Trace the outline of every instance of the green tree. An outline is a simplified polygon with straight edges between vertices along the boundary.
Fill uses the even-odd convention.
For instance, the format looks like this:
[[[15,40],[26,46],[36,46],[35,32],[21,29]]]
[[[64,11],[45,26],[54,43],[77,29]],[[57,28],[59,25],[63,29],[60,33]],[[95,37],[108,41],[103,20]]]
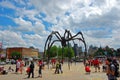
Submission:
[[[72,48],[70,47],[68,50],[68,56],[71,60],[72,57],[74,57],[74,52]]]
[[[105,47],[107,54],[108,52],[107,56],[114,56],[113,53],[112,49],[107,46]]]
[[[58,50],[58,57],[61,58],[62,58],[62,49],[59,45]]]
[[[104,55],[109,56],[116,56],[117,52],[112,48],[110,48],[107,46],[104,48],[100,48],[102,47],[98,48],[98,49],[94,54],[94,56]]]
[[[53,45],[55,46],[53,46],[49,49],[49,53],[47,49],[46,53],[46,56],[49,56],[49,58],[56,57],[58,52],[58,50],[57,46]]]
[[[98,49],[94,54],[94,56],[97,56],[104,55],[104,51],[101,47],[99,48]]]
[[[49,54],[49,58],[55,57],[62,58],[62,49],[63,51],[63,56],[66,57],[70,58],[74,57],[74,52],[72,48],[72,47],[67,48],[69,47],[64,47],[63,50],[60,46],[58,47],[54,45],[54,46],[51,47],[48,54],[48,51],[46,51],[46,55],[47,57]]]
[[[19,52],[12,52],[11,55],[12,58],[16,60],[22,57],[21,53]]]
[[[72,48],[72,47],[67,48],[69,47],[65,47],[64,50],[64,56],[70,58],[70,60],[73,56],[74,58],[74,52]]]
[[[57,46],[54,45],[51,49],[51,57],[56,57],[57,55],[57,50],[58,52]]]
[[[116,51],[116,56],[120,56],[120,49],[119,47]]]

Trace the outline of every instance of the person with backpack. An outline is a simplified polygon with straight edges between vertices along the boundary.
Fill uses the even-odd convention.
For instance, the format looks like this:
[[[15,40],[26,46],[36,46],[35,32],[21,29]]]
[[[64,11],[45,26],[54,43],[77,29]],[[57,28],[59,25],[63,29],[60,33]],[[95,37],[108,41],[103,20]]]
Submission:
[[[119,61],[118,63],[117,59],[113,59],[112,64],[114,64],[115,68],[115,75],[116,77],[120,77],[119,68]]]
[[[28,77],[29,79],[32,72],[32,78],[34,78],[34,64],[32,60],[30,65],[30,67],[29,65],[30,70],[28,74]]]
[[[59,62],[56,63],[56,68],[54,73],[57,74],[59,74]]]
[[[117,80],[117,78],[115,74],[115,70],[116,70],[115,66],[112,62],[112,59],[111,58],[107,58],[106,63],[107,65],[106,72],[108,79],[109,80]]]

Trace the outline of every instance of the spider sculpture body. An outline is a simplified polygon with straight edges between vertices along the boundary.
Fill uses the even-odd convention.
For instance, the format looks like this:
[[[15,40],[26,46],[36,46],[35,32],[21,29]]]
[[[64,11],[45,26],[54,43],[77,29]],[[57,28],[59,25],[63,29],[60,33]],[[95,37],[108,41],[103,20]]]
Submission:
[[[62,37],[58,31],[53,31],[47,38],[46,43],[45,41],[44,52],[44,58],[45,56],[46,50],[48,50],[49,52],[49,50],[55,42],[60,42],[62,46],[62,47],[66,47],[67,46],[67,42],[72,41],[73,41],[74,44],[74,40],[78,40],[83,42],[84,44],[85,50],[85,54],[84,55],[86,59],[87,54],[87,50],[86,45],[82,32],[78,32],[76,35],[72,35],[70,31],[69,30],[65,30],[65,32],[63,36]],[[56,38],[55,40],[52,40],[53,36],[57,37]],[[47,55],[48,57],[49,60],[49,54]]]

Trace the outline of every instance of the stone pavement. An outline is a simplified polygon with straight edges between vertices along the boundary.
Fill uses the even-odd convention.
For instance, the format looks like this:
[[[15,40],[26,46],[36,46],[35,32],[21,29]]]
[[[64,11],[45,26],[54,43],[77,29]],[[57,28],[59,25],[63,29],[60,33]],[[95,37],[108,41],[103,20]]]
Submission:
[[[26,68],[24,68],[24,70],[23,74],[15,74],[14,72],[10,72],[6,75],[0,75],[0,80],[27,80],[25,79],[30,80],[107,80],[107,78],[106,74],[101,71],[102,72],[94,72],[94,67],[91,68],[92,72],[90,74],[86,74],[84,70],[84,66],[83,63],[76,63],[76,66],[75,63],[72,64],[70,68],[70,69],[69,71],[68,64],[69,63],[65,63],[63,66],[63,74],[54,74],[54,69],[48,69],[46,65],[45,69],[43,70],[43,74],[42,78],[36,76],[38,76],[38,67],[36,66],[35,70],[35,74],[34,78],[30,78],[28,79],[26,74],[25,71]],[[10,65],[5,65],[6,70]],[[13,65],[11,66],[15,68],[15,65]],[[118,80],[120,80],[119,78]]]

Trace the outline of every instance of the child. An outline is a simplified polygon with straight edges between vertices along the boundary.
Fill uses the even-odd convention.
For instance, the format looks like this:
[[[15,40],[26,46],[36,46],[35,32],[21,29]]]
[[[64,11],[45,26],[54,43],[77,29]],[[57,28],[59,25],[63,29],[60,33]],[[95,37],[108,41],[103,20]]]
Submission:
[[[91,70],[90,71],[90,66],[87,65],[89,64],[86,64],[85,69],[86,72],[90,74]]]
[[[4,68],[3,66],[0,66],[0,74],[3,74],[4,75],[8,73]]]
[[[27,76],[28,75],[30,71],[30,67],[27,67],[26,74],[27,72]]]

